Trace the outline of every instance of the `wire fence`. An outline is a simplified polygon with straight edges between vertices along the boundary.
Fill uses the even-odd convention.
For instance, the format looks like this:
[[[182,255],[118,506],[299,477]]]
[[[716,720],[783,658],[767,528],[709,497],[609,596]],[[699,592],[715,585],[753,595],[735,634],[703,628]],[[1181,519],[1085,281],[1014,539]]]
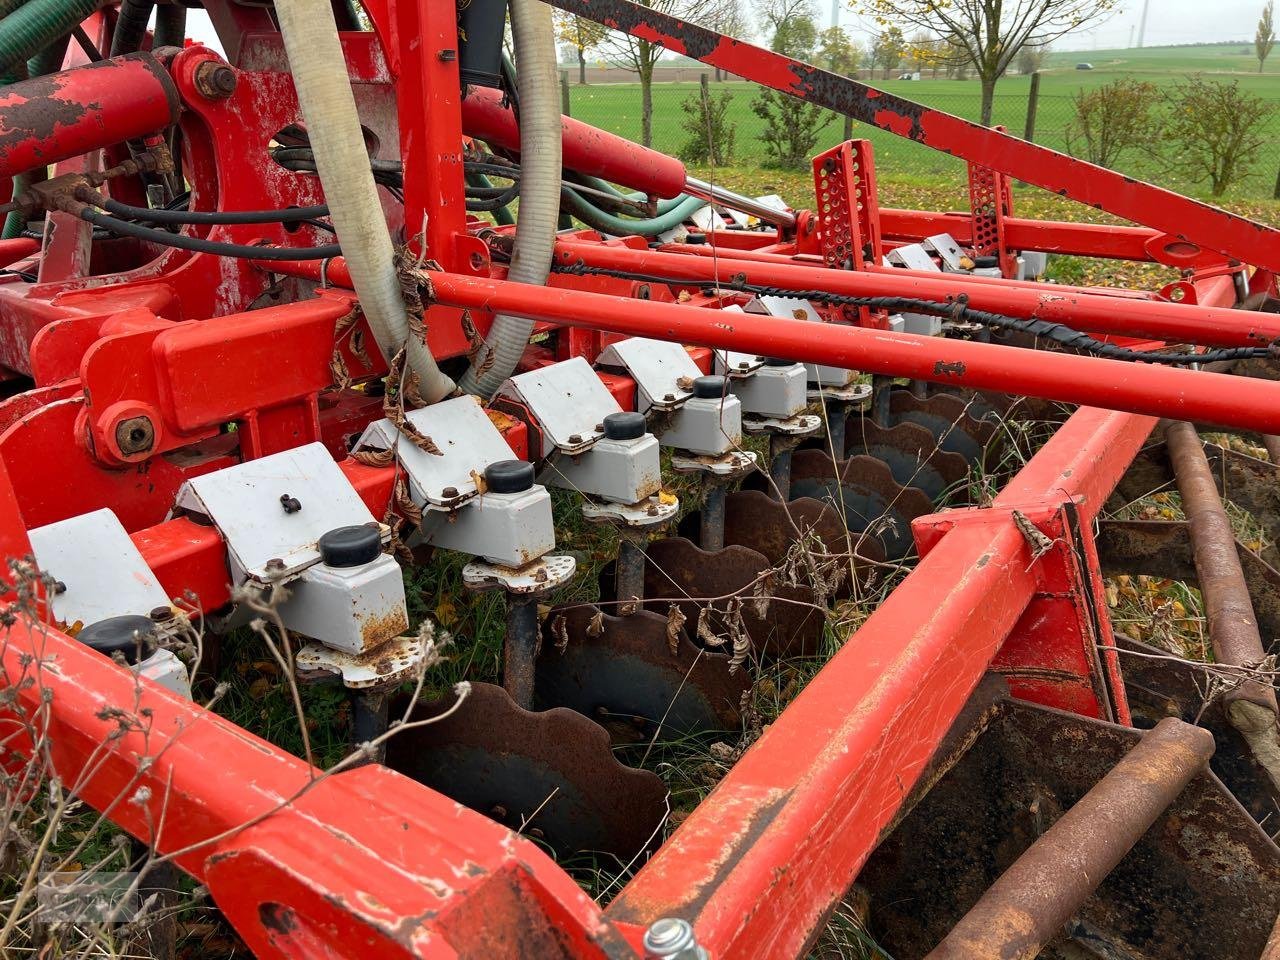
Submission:
[[[745,166],[777,166],[764,137],[766,122],[752,109],[760,88],[742,81],[709,82],[708,93],[714,102],[727,97],[726,122],[718,137],[717,149],[726,164]],[[627,83],[577,85],[567,72],[561,89],[571,115],[640,143],[643,139],[640,85]],[[1033,141],[1063,152],[1072,152],[1072,129],[1076,114],[1073,95],[1041,93],[1036,99],[1033,130],[1028,131],[1029,95],[1025,90],[996,95],[992,120],[1020,137],[1030,134]],[[699,139],[691,128],[700,120],[701,83],[683,77],[677,82],[655,82],[652,88],[653,110],[651,145],[663,152],[693,160]],[[853,123],[851,136],[872,140],[880,175],[927,179],[952,179],[965,174],[963,161],[880,130]],[[1120,172],[1178,191],[1208,195],[1208,177],[1181,172],[1169,161],[1176,144],[1163,130],[1155,130],[1158,148],[1130,150],[1112,165]],[[1227,190],[1227,199],[1280,198],[1280,101],[1273,100],[1267,140],[1245,175]],[[980,120],[981,104],[978,92],[939,92],[931,82],[904,94],[933,108],[975,121]],[[829,113],[808,156],[815,155],[843,140],[846,132],[845,118]],[[794,165],[799,172],[808,169],[806,161]]]

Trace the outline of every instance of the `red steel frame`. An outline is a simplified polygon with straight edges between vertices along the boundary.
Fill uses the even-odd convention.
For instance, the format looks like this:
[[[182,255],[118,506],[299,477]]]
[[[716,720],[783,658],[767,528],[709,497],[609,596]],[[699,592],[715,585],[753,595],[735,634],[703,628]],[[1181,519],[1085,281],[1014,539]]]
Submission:
[[[1162,413],[1280,433],[1280,386],[1208,374],[831,325],[818,340],[809,325],[640,299],[638,282],[557,274],[550,290],[505,282],[463,213],[457,59],[429,53],[457,49],[453,4],[424,0],[364,0],[376,32],[342,37],[364,114],[399,132],[410,240],[435,260],[429,343],[442,358],[466,352],[456,316],[470,308],[481,325],[495,309],[577,329],[569,349],[590,352],[606,330],[1136,411],[1122,413],[1082,406],[989,507],[917,519],[920,563],[603,913],[551,859],[494,823],[386,769],[368,766],[327,777],[222,719],[133,677],[63,634],[13,627],[0,652],[6,676],[36,675],[35,685],[17,685],[22,707],[48,725],[56,769],[66,784],[204,883],[251,948],[263,957],[635,956],[645,926],[664,915],[689,918],[712,957],[795,957],[818,933],[982,675],[994,668],[1022,698],[1125,724],[1130,719],[1111,645],[1091,529],[1104,501]],[[33,375],[38,388],[0,405],[0,544],[8,557],[27,553],[26,528],[105,505],[115,510],[167,590],[193,590],[206,609],[227,600],[225,551],[216,531],[182,519],[160,522],[183,478],[319,438],[340,456],[343,437],[377,414],[377,401],[327,398],[334,323],[353,303],[341,259],[323,274],[336,288],[312,300],[255,310],[277,285],[321,276],[318,266],[253,265],[170,251],[142,268],[89,277],[79,229],[47,243],[38,286],[0,285],[0,363]],[[791,290],[819,289],[855,295],[967,296],[972,305],[1128,338],[1249,346],[1280,339],[1280,320],[1230,309],[1241,263],[1259,264],[1250,289],[1272,293],[1280,256],[1277,232],[847,81],[620,0],[556,0],[558,4],[770,85],[801,93],[969,160],[976,209],[957,216],[871,208],[846,227],[874,251],[854,272],[819,266],[832,252],[803,239],[715,234],[715,258],[570,237],[560,241],[559,261],[675,278],[692,290],[733,279]],[[199,205],[233,209],[318,201],[318,191],[248,151],[245,123],[269,137],[298,114],[278,39],[264,10],[208,0],[241,78],[235,96],[214,103],[197,94],[193,73],[213,53],[192,47],[171,64]],[[1153,295],[889,271],[879,265],[879,248],[943,232],[1001,254],[1025,248],[1158,262],[1187,269],[1181,304]],[[1149,225],[1129,229],[1014,219],[1005,187],[1009,176],[1051,187]],[[113,447],[115,425],[142,413],[158,424],[157,449],[140,459]],[[342,467],[377,515],[391,499],[392,473],[344,461]],[[148,732],[107,740],[102,707],[127,703],[151,711]],[[870,149],[853,143],[831,153],[846,188],[857,162],[865,201],[875,201]],[[212,239],[285,244],[317,240],[258,226],[213,228]],[[1053,550],[1035,558],[1013,519],[1016,510],[1053,540]],[[344,361],[363,378],[383,374],[383,365],[345,348]],[[630,184],[643,186],[643,152],[619,159]],[[10,264],[35,253],[27,242],[0,250]],[[110,18],[96,15],[90,32],[105,42]],[[507,435],[518,454],[526,441],[518,424]],[[220,428],[235,421],[239,451]],[[146,803],[119,802],[147,786]]]

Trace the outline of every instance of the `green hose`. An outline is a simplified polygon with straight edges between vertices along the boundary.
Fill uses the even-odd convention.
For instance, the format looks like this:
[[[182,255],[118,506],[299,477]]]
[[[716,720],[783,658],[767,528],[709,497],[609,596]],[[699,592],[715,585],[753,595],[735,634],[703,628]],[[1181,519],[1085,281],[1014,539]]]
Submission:
[[[60,71],[63,67],[71,36],[70,33],[57,40],[28,60],[27,64],[28,76],[37,77]]]
[[[673,229],[681,224],[696,211],[706,205],[705,201],[692,197],[686,197],[673,207],[653,218],[647,219],[634,219],[614,216],[596,207],[571,188],[565,187],[562,193],[562,200],[573,216],[591,228],[615,236],[637,235],[652,237]]]
[[[583,184],[608,193],[621,199],[636,203],[644,203],[648,197],[642,192],[626,192],[619,190],[607,181],[594,177],[575,173],[573,175]],[[687,195],[682,194],[674,198],[658,201],[656,207],[657,215],[661,216],[680,207],[691,198]]]
[[[106,0],[31,0],[0,21],[0,70],[10,71],[17,63],[26,61],[67,34],[104,4]]]

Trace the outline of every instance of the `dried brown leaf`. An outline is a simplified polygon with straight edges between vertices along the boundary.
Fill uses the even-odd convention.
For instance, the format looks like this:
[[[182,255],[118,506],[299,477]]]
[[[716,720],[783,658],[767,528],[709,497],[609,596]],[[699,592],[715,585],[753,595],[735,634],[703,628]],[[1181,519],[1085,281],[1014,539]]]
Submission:
[[[678,605],[673,603],[669,607],[666,625],[666,638],[670,653],[674,656],[678,653],[682,629],[687,620],[686,616]]]

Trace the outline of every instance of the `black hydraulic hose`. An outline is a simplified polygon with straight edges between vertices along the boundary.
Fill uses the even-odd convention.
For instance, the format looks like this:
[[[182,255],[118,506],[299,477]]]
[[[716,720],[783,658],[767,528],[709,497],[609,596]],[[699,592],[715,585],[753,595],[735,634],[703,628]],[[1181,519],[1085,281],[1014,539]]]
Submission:
[[[159,209],[132,206],[109,198],[104,197],[93,201],[114,216],[126,219],[162,224],[239,225],[301,222],[329,215],[327,205],[288,208],[274,211],[221,211],[213,212]]]
[[[873,310],[900,311],[927,314],[996,329],[1025,333],[1103,358],[1175,366],[1258,359],[1280,359],[1280,344],[1263,347],[1223,348],[1188,354],[1167,354],[1134,350],[1099,341],[1085,333],[1055,322],[1011,317],[969,307],[967,297],[960,296],[949,302],[930,301],[901,297],[860,297],[817,290],[795,290],[727,280],[716,283],[718,290],[730,290],[757,295],[805,300],[828,305],[863,307]],[[580,276],[602,276],[681,287],[702,286],[700,282],[613,269],[572,264],[553,266],[554,272]]]
[[[183,47],[185,40],[188,10],[184,7],[177,3],[159,7],[156,14],[156,24],[153,37],[153,49],[167,46],[176,47]]]
[[[109,54],[112,58],[139,51],[145,39],[148,25],[155,5],[154,0],[122,0],[119,10]]]
[[[306,248],[287,248],[223,243],[159,230],[106,215],[86,206],[80,212],[79,217],[116,235],[132,237],[161,245],[219,256],[270,261],[297,261],[327,259],[341,255],[341,247],[335,244]]]

